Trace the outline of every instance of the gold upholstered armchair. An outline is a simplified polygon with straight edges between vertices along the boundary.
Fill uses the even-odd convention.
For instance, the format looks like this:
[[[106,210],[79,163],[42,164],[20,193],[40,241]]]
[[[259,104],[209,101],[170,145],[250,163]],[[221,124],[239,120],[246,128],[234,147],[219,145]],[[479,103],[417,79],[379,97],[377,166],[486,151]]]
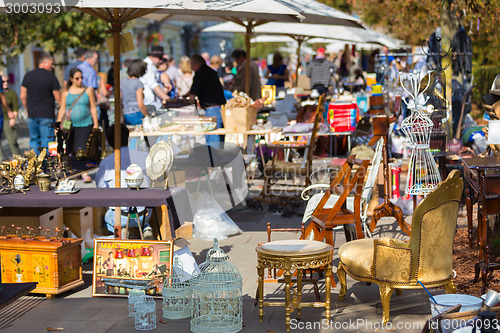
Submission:
[[[403,242],[389,238],[355,240],[344,244],[338,250],[340,261],[337,272],[341,287],[338,299],[343,300],[346,294],[346,273],[354,279],[378,284],[383,308],[382,322],[386,324],[389,320],[390,298],[395,289],[399,295],[402,289],[414,289],[421,288],[418,281],[427,287],[437,287],[444,286],[447,293],[454,293],[456,289],[453,283],[452,258],[452,249],[460,199],[462,194],[463,183],[458,170],[453,170],[446,180],[440,183],[438,187],[424,198],[416,208],[413,215],[411,236],[409,242]]]

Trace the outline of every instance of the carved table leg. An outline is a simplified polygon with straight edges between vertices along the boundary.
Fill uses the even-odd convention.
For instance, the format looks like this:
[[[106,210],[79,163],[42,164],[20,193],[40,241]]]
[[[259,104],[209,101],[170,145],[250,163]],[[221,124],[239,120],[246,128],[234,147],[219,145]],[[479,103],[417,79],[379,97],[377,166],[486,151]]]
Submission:
[[[465,186],[466,196],[466,208],[467,212],[468,230],[469,247],[473,247],[473,240],[474,236],[473,225],[472,217],[473,211],[472,196],[472,192],[469,185],[468,186],[467,181]]]
[[[286,332],[290,332],[290,325],[291,305],[291,298],[290,291],[291,283],[291,279],[292,273],[288,270],[287,270],[284,275],[285,289],[285,316]]]
[[[263,267],[259,267],[257,268],[258,272],[258,294],[259,314],[259,318],[260,322],[263,322],[264,308],[263,310],[264,304],[263,300],[264,288],[264,269]]]
[[[302,280],[303,270],[297,270],[297,315],[301,316],[301,311],[302,305],[301,307],[302,293]]]
[[[325,267],[325,286],[326,290],[325,303],[326,312],[325,310],[325,317],[326,319],[330,319],[331,315],[331,282],[332,268],[330,263],[328,263]]]

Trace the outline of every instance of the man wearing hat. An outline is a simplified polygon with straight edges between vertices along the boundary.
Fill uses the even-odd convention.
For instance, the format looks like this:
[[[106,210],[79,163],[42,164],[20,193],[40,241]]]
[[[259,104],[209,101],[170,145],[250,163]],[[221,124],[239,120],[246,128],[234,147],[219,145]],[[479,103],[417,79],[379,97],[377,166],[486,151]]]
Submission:
[[[148,107],[158,109],[162,108],[162,102],[168,99],[168,97],[162,89],[159,83],[158,72],[157,67],[160,63],[163,58],[164,50],[162,46],[152,46],[151,50],[148,56],[143,60],[147,65],[147,70],[145,74],[140,78],[140,80],[144,86],[144,104]]]
[[[307,75],[310,79],[311,85],[311,89],[317,90],[320,95],[326,92],[330,84],[330,79],[332,75],[334,67],[334,63],[325,58],[325,48],[318,48],[316,52],[316,57],[311,62],[307,70]]]

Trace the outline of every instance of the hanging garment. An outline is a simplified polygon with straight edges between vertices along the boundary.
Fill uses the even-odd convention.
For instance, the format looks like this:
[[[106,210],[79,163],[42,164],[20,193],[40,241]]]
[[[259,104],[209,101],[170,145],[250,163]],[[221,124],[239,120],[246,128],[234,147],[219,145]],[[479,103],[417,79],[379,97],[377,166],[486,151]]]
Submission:
[[[453,38],[453,43],[452,64],[453,74],[456,75],[463,74],[461,75],[469,76],[472,72],[472,44],[471,39],[463,27],[460,27],[456,33]]]

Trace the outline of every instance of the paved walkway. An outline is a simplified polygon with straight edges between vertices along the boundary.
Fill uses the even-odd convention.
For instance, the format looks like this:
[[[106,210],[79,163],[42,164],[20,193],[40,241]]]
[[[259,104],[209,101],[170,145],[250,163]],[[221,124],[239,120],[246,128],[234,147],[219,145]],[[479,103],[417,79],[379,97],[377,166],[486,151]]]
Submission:
[[[66,293],[59,295],[53,300],[45,300],[40,296],[28,296],[0,311],[0,328],[3,320],[8,316],[15,318],[17,313],[25,313],[1,331],[7,333],[30,332],[47,332],[48,328],[64,328],[63,332],[135,332],[133,319],[128,317],[128,306],[126,298],[92,298],[92,271],[87,264],[84,270],[85,285]],[[346,299],[340,303],[337,298],[339,290],[338,278],[334,272],[334,279],[338,286],[332,289],[332,317],[330,322],[323,320],[325,311],[320,308],[304,308],[300,317],[292,313],[292,332],[382,332],[386,331],[420,333],[424,323],[430,316],[428,299],[422,291],[404,291],[402,296],[393,295],[391,303],[391,326],[380,327],[382,309],[377,285],[367,285],[348,278],[348,291]],[[230,262],[236,265],[243,277],[243,332],[284,332],[284,309],[280,307],[265,307],[264,323],[258,323],[258,308],[253,306],[257,282],[255,245],[267,241],[266,227],[268,221],[275,227],[296,227],[300,225],[301,216],[285,218],[268,210],[268,206],[264,206],[264,211],[245,210],[229,212],[230,215],[243,231],[242,234],[220,241],[220,245],[228,254]],[[180,332],[189,332],[189,320],[167,320],[163,323],[158,321],[161,317],[161,300],[157,300],[157,331]],[[384,220],[376,230],[374,236],[387,236],[401,239],[405,238],[399,230],[394,220],[389,218]],[[199,265],[204,261],[207,251],[211,246],[211,242],[197,239],[192,239],[189,246]],[[266,284],[265,289],[266,296],[281,297],[283,293],[282,286],[275,284]],[[337,248],[345,242],[343,233],[340,229],[335,235],[334,268],[338,263]],[[273,233],[273,240],[298,238],[298,233],[290,232]],[[28,143],[26,135],[21,134],[20,142],[23,149],[27,149]],[[310,286],[305,285],[304,299],[313,299],[313,292],[307,293]],[[320,282],[320,294],[324,297],[324,280]],[[432,292],[436,294],[444,293],[443,289],[437,289]]]

